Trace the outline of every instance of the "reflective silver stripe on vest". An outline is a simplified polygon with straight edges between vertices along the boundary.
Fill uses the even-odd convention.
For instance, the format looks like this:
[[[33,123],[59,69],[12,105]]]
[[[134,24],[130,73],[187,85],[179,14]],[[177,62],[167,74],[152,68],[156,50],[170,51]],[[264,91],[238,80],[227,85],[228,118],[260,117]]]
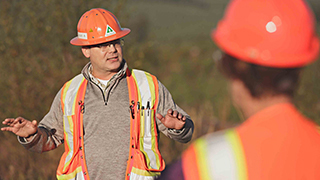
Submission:
[[[64,115],[70,116],[75,114],[73,105],[76,98],[76,95],[83,79],[85,77],[81,74],[79,74],[71,80],[71,83],[67,91],[65,99],[64,106],[65,110]]]
[[[85,178],[82,171],[80,172],[78,172],[75,177],[74,180],[85,180]],[[72,180],[73,180],[73,179],[72,178]]]
[[[64,102],[64,130],[67,134],[66,136],[69,149],[69,152],[67,156],[65,161],[65,165],[67,165],[69,164],[72,157],[74,151],[73,146],[74,148],[73,141],[73,121],[71,117],[71,116],[75,114],[74,110],[75,108],[73,107],[75,102],[74,102],[76,98],[76,95],[83,79],[84,78],[82,74],[80,74],[78,75],[72,79],[70,85],[67,90]]]
[[[144,71],[133,69],[133,73],[137,83],[139,90],[141,98],[141,105],[145,107],[146,107],[148,100],[151,103],[151,96],[150,87],[149,85],[148,80]],[[151,107],[152,107],[152,103],[151,105],[150,103]]]
[[[246,164],[240,139],[236,131],[234,129],[228,130],[222,132],[216,133],[212,136],[206,136],[207,149],[206,153],[208,169],[208,172],[213,179],[218,180],[222,180],[226,179],[231,180],[243,180],[247,179],[246,168]]]
[[[151,130],[152,131],[154,130],[152,125],[154,125],[154,123],[152,123],[151,115],[153,115],[153,114],[152,110],[145,110],[144,115],[145,116],[141,116],[141,121],[144,120],[144,125],[143,146],[143,150],[146,154],[144,155],[148,156],[146,158],[150,160],[149,166],[154,169],[160,169],[157,165],[157,159],[155,153],[152,149],[152,144],[154,144],[155,139],[152,138]],[[153,102],[151,102],[151,97],[152,99],[151,93],[156,93],[150,91],[150,86],[148,80],[144,71],[134,69],[133,71],[133,75],[135,78],[139,91],[139,96],[142,104],[140,104],[146,108],[148,102],[150,103],[150,107],[153,107]]]
[[[209,161],[208,161],[210,169],[211,177],[214,177],[214,179],[225,179],[236,180],[236,166],[234,154],[232,148],[230,144],[227,140],[225,134],[224,136],[224,133],[219,135],[214,136],[214,138],[207,139],[208,157]]]

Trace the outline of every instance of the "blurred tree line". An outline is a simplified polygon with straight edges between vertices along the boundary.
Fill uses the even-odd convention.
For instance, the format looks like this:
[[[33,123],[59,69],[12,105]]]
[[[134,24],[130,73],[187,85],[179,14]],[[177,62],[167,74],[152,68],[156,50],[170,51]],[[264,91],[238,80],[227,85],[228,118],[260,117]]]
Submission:
[[[129,27],[132,31],[129,36],[125,38],[124,56],[131,68],[143,69],[156,75],[165,86],[169,89],[177,103],[190,114],[195,123],[194,139],[206,133],[214,131],[239,124],[243,119],[238,111],[233,105],[228,93],[226,81],[217,70],[214,61],[218,58],[217,48],[209,37],[210,30],[222,16],[222,12],[228,1],[224,0],[171,0],[159,1],[135,0],[131,1],[121,0],[93,0],[89,1],[81,0],[65,0],[61,1],[49,0],[38,1],[34,0],[23,1],[19,0],[0,0],[0,93],[0,120],[10,117],[22,116],[30,120],[34,119],[39,120],[47,113],[54,97],[64,83],[80,72],[83,67],[88,61],[82,54],[79,47],[72,46],[69,42],[76,34],[77,23],[81,15],[90,8],[101,7],[109,10],[115,14],[121,23],[122,27]],[[29,152],[22,147],[12,133],[0,132],[1,143],[0,148],[0,180],[49,179],[55,179],[55,172],[63,149],[62,145],[56,150],[40,154]],[[306,67],[301,81],[300,88],[295,97],[295,102],[301,111],[320,124],[320,85],[318,85],[320,63],[316,62],[311,66]],[[181,151],[187,147],[190,143],[183,145],[170,140],[164,136],[160,138],[160,149],[167,163],[169,163],[180,155]],[[316,0],[308,0],[316,15],[319,23],[320,3]],[[180,20],[169,21],[174,16]]]

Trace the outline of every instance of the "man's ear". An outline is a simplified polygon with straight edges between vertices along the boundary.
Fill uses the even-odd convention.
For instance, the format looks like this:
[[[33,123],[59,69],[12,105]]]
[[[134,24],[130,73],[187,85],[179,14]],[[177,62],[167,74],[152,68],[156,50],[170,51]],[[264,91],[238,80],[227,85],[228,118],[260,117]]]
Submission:
[[[244,99],[243,98],[248,96],[248,91],[244,84],[241,80],[237,79],[231,79],[230,82],[231,88],[231,92],[232,98],[234,103],[238,105],[242,105],[241,104]]]
[[[86,58],[90,58],[91,53],[91,49],[87,47],[82,47],[81,49],[83,54]]]

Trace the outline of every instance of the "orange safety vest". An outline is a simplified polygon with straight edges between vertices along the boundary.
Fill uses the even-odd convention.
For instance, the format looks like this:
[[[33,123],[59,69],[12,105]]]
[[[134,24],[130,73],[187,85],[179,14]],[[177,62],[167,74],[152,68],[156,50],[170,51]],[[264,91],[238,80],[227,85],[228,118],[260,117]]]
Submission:
[[[308,179],[313,180],[320,179],[320,136],[318,127],[313,123],[301,115],[291,103],[284,103],[269,107],[254,115],[247,120],[239,127],[215,133],[198,139],[183,153],[181,162],[184,179],[189,180],[208,180],[217,179],[240,180],[256,179],[263,180],[274,179],[272,180],[293,179]]]
[[[131,111],[130,122],[130,144],[129,159],[127,163],[126,178],[127,180],[132,179],[151,180],[160,175],[160,172],[164,170],[165,164],[158,148],[158,136],[156,124],[155,115],[158,103],[158,81],[156,77],[146,72],[135,69],[131,71],[128,69],[126,70],[129,95],[129,103]],[[84,99],[88,81],[84,78],[82,74],[80,74],[63,85],[61,93],[61,103],[63,114],[65,152],[62,156],[57,171],[57,178],[60,180],[90,180],[88,173],[84,154],[83,131],[83,121]]]

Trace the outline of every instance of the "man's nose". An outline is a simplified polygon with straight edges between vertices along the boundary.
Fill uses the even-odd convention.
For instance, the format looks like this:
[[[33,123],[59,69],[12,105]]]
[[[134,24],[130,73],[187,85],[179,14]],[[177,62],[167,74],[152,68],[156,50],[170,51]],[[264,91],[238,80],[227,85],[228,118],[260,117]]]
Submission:
[[[117,50],[115,46],[115,44],[110,44],[108,48],[108,51],[106,52],[116,52]]]

